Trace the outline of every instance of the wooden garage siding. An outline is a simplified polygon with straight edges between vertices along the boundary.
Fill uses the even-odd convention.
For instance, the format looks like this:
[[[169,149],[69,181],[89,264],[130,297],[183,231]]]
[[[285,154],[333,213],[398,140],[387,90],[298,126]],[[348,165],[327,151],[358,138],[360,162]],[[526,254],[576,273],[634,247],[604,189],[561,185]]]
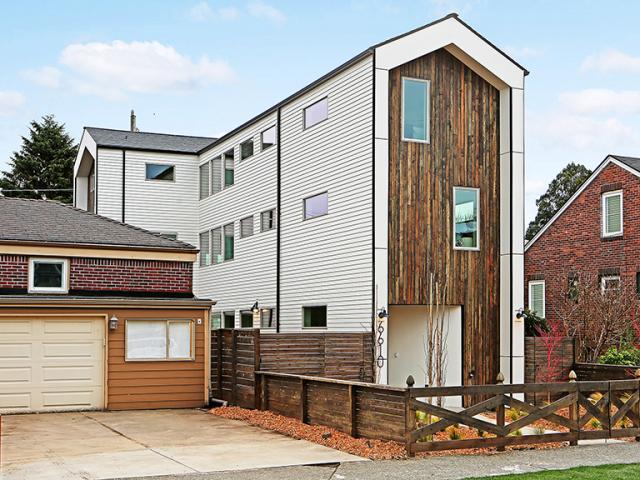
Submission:
[[[116,410],[170,408],[188,408],[205,406],[205,350],[207,343],[205,337],[205,319],[204,312],[200,313],[175,310],[158,310],[156,311],[125,311],[115,312],[120,320],[120,324],[117,330],[108,332],[107,410]],[[195,326],[195,361],[125,361],[125,320],[134,319],[179,319],[186,318],[193,319]],[[196,318],[202,318],[202,325],[197,325]]]
[[[499,366],[499,247],[500,243],[499,180],[499,91],[445,50],[438,50],[390,71],[389,222],[389,304],[422,305],[429,303],[428,279],[431,272],[448,281],[447,305],[463,305],[464,375],[465,383],[490,384],[494,382]],[[401,141],[401,105],[403,76],[430,80],[430,144]],[[454,250],[452,235],[453,186],[480,188],[480,251]],[[473,371],[475,379],[469,380]]]

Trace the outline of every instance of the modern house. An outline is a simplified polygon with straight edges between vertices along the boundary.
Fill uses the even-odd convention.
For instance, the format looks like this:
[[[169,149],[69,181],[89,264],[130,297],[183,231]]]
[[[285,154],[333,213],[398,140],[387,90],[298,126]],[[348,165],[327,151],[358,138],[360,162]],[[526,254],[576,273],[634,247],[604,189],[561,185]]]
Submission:
[[[453,14],[425,26],[373,46],[218,139],[84,128],[75,170],[75,206],[199,245],[200,255],[195,271],[195,293],[217,301],[212,316],[213,327],[259,327],[276,332],[374,332],[379,338],[380,381],[403,385],[409,373],[424,384],[424,333],[429,312],[429,277],[436,275],[441,289],[446,284],[448,384],[493,383],[499,370],[511,381],[523,380],[524,327],[514,313],[523,306],[523,180],[524,170],[523,121],[524,79],[527,71]]]
[[[184,408],[205,406],[209,399],[209,314],[212,302],[195,298],[192,292],[193,264],[197,257],[197,248],[56,202],[0,197],[0,413],[98,409]]]
[[[567,286],[585,274],[599,282],[601,290],[632,288],[640,293],[640,260],[638,253],[640,246],[640,200],[638,193],[640,186],[640,158],[608,155],[565,204],[525,246],[525,288],[527,295],[527,306],[540,316],[552,320],[559,320],[558,312],[569,290]]]

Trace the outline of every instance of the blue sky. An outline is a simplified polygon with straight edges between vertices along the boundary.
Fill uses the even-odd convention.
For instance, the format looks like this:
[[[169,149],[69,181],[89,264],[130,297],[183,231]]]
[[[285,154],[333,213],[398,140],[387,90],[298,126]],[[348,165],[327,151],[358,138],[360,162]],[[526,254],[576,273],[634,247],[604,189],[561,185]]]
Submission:
[[[9,154],[18,148],[29,121],[51,112],[66,124],[71,134],[78,138],[84,125],[127,129],[129,110],[135,107],[140,130],[214,136],[222,134],[285,97],[372,44],[454,12],[531,71],[526,83],[527,220],[535,214],[535,200],[553,177],[567,162],[574,161],[593,167],[609,153],[640,156],[640,31],[636,25],[640,14],[640,2],[456,0],[388,1],[384,0],[302,1],[251,0],[243,1],[50,1],[3,2],[0,26],[3,36],[0,48],[0,169],[5,169]]]

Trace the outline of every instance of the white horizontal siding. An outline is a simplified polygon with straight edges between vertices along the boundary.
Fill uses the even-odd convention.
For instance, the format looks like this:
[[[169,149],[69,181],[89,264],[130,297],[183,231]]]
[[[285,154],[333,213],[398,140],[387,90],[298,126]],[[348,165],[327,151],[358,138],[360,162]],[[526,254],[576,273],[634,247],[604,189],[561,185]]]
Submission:
[[[372,92],[373,82],[371,58],[369,57],[282,108],[281,247],[281,304],[280,321],[282,331],[298,331],[302,329],[302,306],[327,305],[328,331],[355,331],[370,330],[372,309],[372,178],[373,173],[372,150]],[[303,198],[327,190],[329,197],[329,215],[303,221]],[[303,108],[326,96],[329,102],[328,119],[306,130],[303,129]]]
[[[233,148],[235,152],[235,184],[199,202],[199,218],[200,232],[223,226],[233,221],[235,234],[235,260],[207,266],[195,266],[195,293],[199,296],[216,300],[215,312],[236,311],[236,325],[240,326],[239,310],[249,310],[256,300],[262,308],[276,308],[276,229],[261,233],[260,212],[276,208],[277,196],[277,151],[275,145],[261,152],[261,132],[275,124],[277,115],[273,114],[248,127],[201,156],[200,164],[210,160]],[[240,219],[254,215],[254,233],[252,237],[240,238]],[[254,138],[254,155],[244,160],[240,160],[239,144],[250,138]]]
[[[97,199],[97,214],[122,222],[122,150],[98,148],[98,152],[96,181],[98,194]]]

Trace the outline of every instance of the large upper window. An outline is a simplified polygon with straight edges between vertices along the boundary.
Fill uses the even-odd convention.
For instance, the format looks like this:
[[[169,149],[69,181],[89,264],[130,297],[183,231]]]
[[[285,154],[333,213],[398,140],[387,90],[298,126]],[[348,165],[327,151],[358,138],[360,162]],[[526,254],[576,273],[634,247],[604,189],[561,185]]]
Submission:
[[[155,164],[147,163],[145,166],[146,180],[171,181],[175,181],[174,170],[175,169],[174,165],[160,164]]]
[[[267,129],[261,133],[261,149],[264,150],[272,146],[276,143],[276,126],[272,126]]]
[[[212,263],[217,264],[223,262],[222,247],[222,229],[219,227],[211,230],[211,241],[212,259]]]
[[[210,192],[209,193],[210,177],[210,162],[202,164],[199,168],[199,196],[200,200],[201,200],[209,196]]]
[[[454,187],[454,208],[453,212],[454,238],[454,248],[459,249],[464,249],[475,250],[479,249],[479,190],[475,188]]]
[[[623,196],[622,191],[606,192],[602,196],[602,233],[603,237],[615,236],[623,234]]]
[[[402,77],[402,140],[429,143],[429,103],[430,81],[424,80]]]
[[[240,159],[243,160],[250,157],[254,154],[254,143],[253,139],[250,139],[240,144]]]
[[[126,320],[126,360],[193,360],[192,332],[193,326],[191,320]]]
[[[199,266],[206,266],[211,264],[210,236],[210,232],[206,231],[199,234],[199,246],[200,250],[199,257]]]
[[[327,119],[328,117],[328,98],[324,98],[309,106],[304,109],[304,128],[306,129],[311,127]]]
[[[309,219],[320,216],[327,215],[328,213],[328,191],[320,194],[304,199],[304,218]]]
[[[528,285],[528,290],[529,300],[528,305],[530,310],[538,316],[538,317],[545,318],[545,280],[537,280],[535,281],[530,281]]]
[[[225,261],[234,259],[234,224],[232,223],[224,226],[224,259]]]
[[[224,188],[226,188],[234,185],[235,178],[234,169],[234,153],[233,148],[223,154],[224,164]]]
[[[314,327],[319,328],[323,328],[327,326],[327,306],[308,306],[303,308],[303,327],[312,328]]]
[[[29,262],[29,292],[36,293],[68,293],[68,260],[64,259],[36,258],[31,258]]]

